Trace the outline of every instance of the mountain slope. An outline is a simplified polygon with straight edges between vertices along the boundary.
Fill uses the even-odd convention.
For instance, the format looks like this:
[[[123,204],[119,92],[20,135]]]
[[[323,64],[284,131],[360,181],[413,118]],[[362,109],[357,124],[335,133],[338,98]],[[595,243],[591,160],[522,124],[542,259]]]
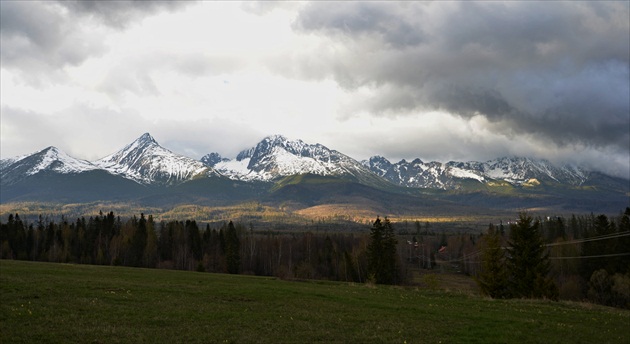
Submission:
[[[342,204],[349,209],[368,208],[386,210],[390,213],[404,212],[408,213],[450,211],[478,212],[478,207],[485,209],[543,209],[615,212],[630,205],[630,181],[580,169],[573,166],[556,167],[546,161],[526,158],[504,158],[483,162],[424,162],[419,159],[395,163],[378,156],[360,163],[348,156],[319,144],[307,144],[300,140],[289,140],[282,136],[269,136],[253,147],[243,151],[233,160],[224,159],[217,153],[209,154],[199,161],[176,154],[162,147],[147,133],[115,153],[95,162],[76,159],[52,146],[30,155],[0,160],[0,202],[31,200],[39,201],[78,202],[106,200],[123,200],[158,206],[171,206],[179,204],[223,204],[253,200],[268,202],[284,207],[285,203],[300,206],[317,207],[328,204]]]
[[[176,185],[195,178],[213,176],[217,175],[215,171],[201,162],[184,156],[178,155],[160,146],[150,134],[146,133],[119,151],[97,161],[94,164],[105,170],[146,185]]]
[[[368,184],[386,186],[385,182],[370,172],[367,168],[357,161],[337,151],[329,149],[321,144],[308,144],[300,140],[290,140],[280,135],[274,135],[264,139],[255,146],[239,153],[235,160],[218,162],[214,166],[219,172],[233,179],[244,180],[272,181],[287,176],[309,174],[325,176],[344,176],[354,178],[358,181]]]
[[[65,203],[74,203],[104,201],[119,201],[128,202],[144,196],[151,191],[146,187],[135,182],[100,169],[95,169],[78,173],[60,173],[50,170],[43,170],[36,174],[27,176],[15,183],[8,185],[3,184],[0,199],[1,203],[28,201]]]
[[[4,159],[0,165],[0,183],[1,187],[0,202],[28,201],[85,202],[103,200],[126,199],[139,197],[146,192],[146,188],[137,183],[112,174],[87,161],[73,158],[64,152],[54,147],[49,147],[33,154],[10,159]]]
[[[585,183],[589,177],[588,173],[574,166],[555,167],[547,161],[527,158],[502,158],[485,162],[450,162],[446,163],[434,162],[426,163],[419,159],[409,162],[402,160],[397,163],[392,163],[383,157],[375,156],[362,163],[376,174],[395,184],[407,187],[444,189],[445,190],[465,189],[472,181],[487,185],[501,185],[496,182],[506,182],[514,186],[523,187],[535,187],[542,183],[561,184],[573,186],[579,186]]]
[[[62,174],[75,174],[98,169],[98,167],[88,161],[76,159],[55,147],[51,146],[33,154],[9,159],[3,159],[0,165],[0,179],[2,185],[9,185],[14,184],[28,177],[44,171],[50,171]]]

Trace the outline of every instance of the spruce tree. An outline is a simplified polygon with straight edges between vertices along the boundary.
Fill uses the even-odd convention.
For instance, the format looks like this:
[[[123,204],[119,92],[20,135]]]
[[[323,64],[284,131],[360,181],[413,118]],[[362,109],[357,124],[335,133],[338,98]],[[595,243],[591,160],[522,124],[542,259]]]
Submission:
[[[588,258],[581,261],[580,272],[583,278],[588,281],[593,273],[600,269],[605,269],[610,274],[616,273],[615,272],[614,258],[604,258],[592,259]],[[600,255],[604,253],[610,253],[615,252],[615,247],[619,239],[609,239],[605,240],[596,240],[584,242],[582,246],[582,256],[587,257]],[[614,224],[610,222],[607,216],[602,214],[594,218],[593,223],[593,229],[585,234],[586,239],[587,238],[613,234],[615,231]]]
[[[630,278],[630,255],[624,255],[617,258],[617,262],[616,271],[620,273],[626,273]],[[630,232],[630,207],[626,207],[625,211],[621,218],[619,222],[618,231],[620,233],[625,233]],[[617,253],[627,253],[630,246],[630,236],[624,236],[619,239],[617,246]]]
[[[225,246],[226,262],[228,273],[235,274],[239,273],[240,267],[240,243],[237,232],[234,225],[232,221],[230,221],[225,235]]]
[[[130,248],[130,260],[129,265],[134,266],[141,266],[143,262],[144,255],[144,251],[146,247],[147,241],[147,222],[145,218],[143,213],[141,213],[141,217],[139,221],[134,221],[133,232],[131,239]]]
[[[371,229],[370,237],[370,241],[367,248],[368,258],[368,275],[372,278],[379,284],[393,284],[397,282],[396,259],[396,246],[397,242],[393,228],[389,219],[385,218],[385,223],[383,224],[378,216]]]
[[[394,229],[389,219],[385,216],[383,227],[383,251],[384,255],[383,260],[383,271],[381,271],[381,275],[382,283],[387,284],[395,284],[399,282],[399,278],[396,263],[397,259],[396,250],[397,242]]]
[[[545,248],[540,231],[540,225],[539,221],[533,221],[531,216],[521,213],[519,216],[519,220],[515,225],[511,226],[510,237],[510,246],[507,253],[507,269],[509,276],[508,284],[509,288],[510,296],[514,297],[535,298],[543,298],[557,299],[559,292],[557,287],[548,275],[550,270],[550,264],[548,256],[545,252]]]
[[[505,263],[505,257],[504,252],[501,246],[501,237],[500,230],[498,230],[491,224],[486,235],[482,239],[481,257],[482,263],[481,271],[475,279],[481,290],[484,294],[494,298],[504,298],[508,296],[508,282]]]

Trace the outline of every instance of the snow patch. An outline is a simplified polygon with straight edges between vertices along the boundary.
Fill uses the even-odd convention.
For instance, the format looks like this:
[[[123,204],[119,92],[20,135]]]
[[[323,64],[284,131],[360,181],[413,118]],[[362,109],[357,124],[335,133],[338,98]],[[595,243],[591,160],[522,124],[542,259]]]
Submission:
[[[479,175],[472,171],[459,168],[455,167],[452,167],[449,171],[450,175],[457,178],[466,179],[474,179],[480,182],[484,182],[485,178],[484,177]]]

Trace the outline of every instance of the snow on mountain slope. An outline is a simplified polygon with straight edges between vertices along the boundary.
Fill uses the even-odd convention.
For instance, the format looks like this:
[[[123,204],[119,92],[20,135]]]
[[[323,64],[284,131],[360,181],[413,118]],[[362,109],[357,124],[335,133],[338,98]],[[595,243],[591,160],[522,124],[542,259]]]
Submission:
[[[15,182],[29,176],[34,175],[43,171],[51,171],[63,174],[79,173],[98,169],[98,167],[87,161],[74,158],[55,147],[51,146],[33,154],[13,158],[5,159],[0,163],[0,176],[2,180],[2,184],[5,185]]]
[[[331,150],[320,144],[308,144],[300,140],[290,140],[280,135],[274,135],[264,139],[253,148],[245,150],[238,154],[236,160],[219,162],[214,166],[217,170],[233,179],[270,181],[285,176],[310,173],[321,175],[348,175],[361,178],[371,173],[357,161],[335,150]]]
[[[119,151],[113,154],[96,161],[94,164],[112,173],[123,176],[142,184],[152,184],[173,185],[198,177],[216,175],[213,169],[194,159],[176,154],[160,146],[150,134],[146,133]]]
[[[574,166],[554,167],[549,161],[526,158],[500,158],[483,163],[474,161],[468,162],[450,162],[446,163],[434,162],[424,163],[419,158],[411,162],[404,160],[394,164],[382,157],[376,156],[363,162],[371,171],[395,184],[408,187],[434,188],[445,189],[456,189],[460,188],[464,180],[475,180],[480,183],[486,183],[492,180],[502,180],[514,185],[521,186],[535,179],[539,184],[542,179],[559,183],[573,185],[581,185],[588,179],[588,173]]]
[[[482,166],[482,172],[490,178],[504,180],[517,185],[521,185],[525,182],[531,179],[549,179],[559,183],[563,183],[573,185],[581,185],[587,178],[587,173],[579,168],[570,166],[557,167],[545,160],[537,160],[529,158],[508,158],[504,157],[486,162]]]
[[[1,171],[15,163],[27,157],[28,157],[28,155],[24,155],[22,156],[12,157],[10,158],[0,159],[0,171]]]
[[[373,172],[394,184],[409,187],[450,189],[455,188],[456,184],[445,165],[437,162],[432,162],[426,163],[419,159],[416,159],[410,162],[403,160],[397,163],[393,164],[385,158],[379,156],[375,156],[362,163]],[[465,175],[467,172],[457,169],[452,177],[459,177]]]
[[[52,170],[61,173],[78,173],[96,169],[98,167],[87,161],[77,159],[70,156],[64,152],[59,150],[55,147],[49,147],[39,152],[41,153],[35,156],[42,157],[38,164],[33,167],[27,174],[31,175],[39,172],[43,170]]]
[[[516,186],[528,186],[549,183],[578,186],[588,181],[594,175],[575,166],[555,166],[548,161],[517,157],[496,159],[485,162],[424,162],[419,159],[394,163],[378,155],[360,163],[348,156],[319,144],[308,144],[300,140],[290,140],[281,135],[269,136],[250,149],[244,150],[233,160],[224,159],[217,153],[208,154],[199,161],[176,154],[160,146],[150,134],[146,133],[119,151],[95,162],[76,159],[53,147],[28,155],[0,160],[0,174],[2,185],[8,185],[45,170],[63,174],[78,173],[100,169],[145,185],[176,185],[197,178],[225,175],[234,180],[251,181],[274,181],[280,178],[297,174],[314,174],[326,176],[345,176],[367,185],[388,188],[390,184],[420,188],[458,189],[466,186],[471,181],[487,184],[492,181],[501,180]]]

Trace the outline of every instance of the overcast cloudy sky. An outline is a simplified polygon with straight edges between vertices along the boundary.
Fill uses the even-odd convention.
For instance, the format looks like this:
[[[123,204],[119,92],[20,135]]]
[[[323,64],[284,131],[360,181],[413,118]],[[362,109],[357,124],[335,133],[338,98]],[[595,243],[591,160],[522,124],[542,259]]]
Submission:
[[[630,175],[630,18],[629,1],[609,2],[312,2],[146,2],[1,1],[1,157],[5,158],[34,152],[53,145],[76,157],[93,161],[117,150],[147,131],[164,147],[196,159],[213,151],[230,158],[272,133],[334,148],[359,160],[378,154],[395,161],[402,159],[485,161],[496,157],[517,155],[545,158],[557,164],[577,163],[629,179]]]

